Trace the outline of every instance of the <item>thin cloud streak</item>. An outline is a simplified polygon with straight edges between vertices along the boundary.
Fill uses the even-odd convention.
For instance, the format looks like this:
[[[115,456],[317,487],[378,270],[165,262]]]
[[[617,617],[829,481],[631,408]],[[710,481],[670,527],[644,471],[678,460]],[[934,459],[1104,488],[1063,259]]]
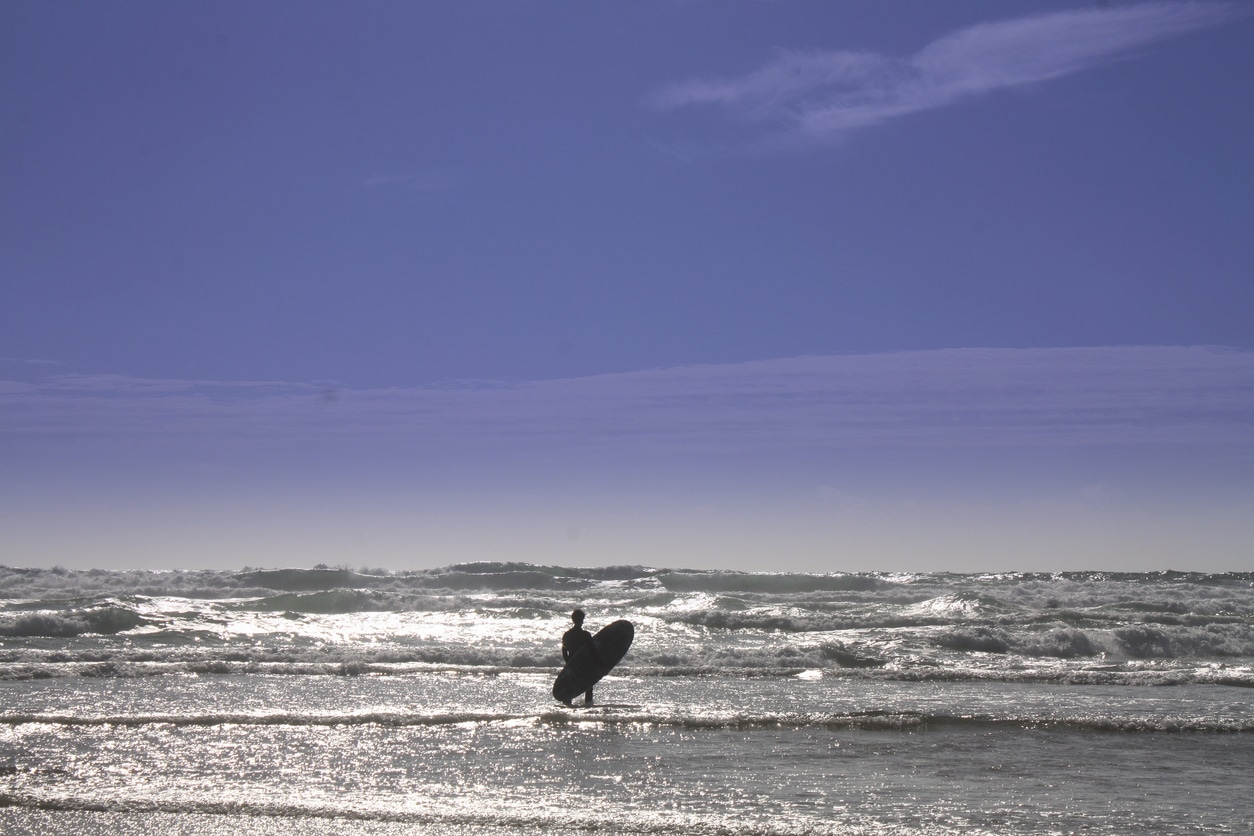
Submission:
[[[1223,445],[1254,453],[1254,352],[1200,347],[1131,347],[1079,349],[968,349],[843,356],[818,356],[722,365],[696,366],[524,383],[464,383],[434,387],[357,390],[340,388],[328,399],[325,386],[286,383],[143,380],[114,376],[53,375],[42,381],[0,384],[0,444],[30,445],[75,436],[163,443],[182,438],[194,444],[363,445],[378,449],[483,452],[603,451],[612,455],[636,453],[721,454],[750,451],[848,449],[871,444],[916,447],[1024,445],[1041,448],[1128,444]]]
[[[796,139],[829,140],[903,116],[943,107],[974,96],[1052,80],[1130,56],[1138,48],[1229,21],[1240,12],[1231,4],[1212,2],[1159,2],[1106,9],[1082,9],[975,25],[940,38],[907,59],[863,51],[783,51],[775,61],[744,77],[730,80],[689,80],[662,88],[650,100],[661,111],[704,105],[721,106],[742,120],[769,124]]]

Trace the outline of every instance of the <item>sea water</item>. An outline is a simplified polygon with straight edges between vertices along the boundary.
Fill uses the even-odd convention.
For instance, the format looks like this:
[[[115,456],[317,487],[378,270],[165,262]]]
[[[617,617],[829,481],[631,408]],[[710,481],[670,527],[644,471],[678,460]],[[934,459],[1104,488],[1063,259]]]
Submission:
[[[0,568],[0,833],[511,834],[515,833],[882,834],[1249,833],[1254,823],[1249,783],[1254,757],[1254,574],[760,574],[619,567],[599,569],[473,564],[404,574],[327,568],[225,572],[83,572]],[[636,624],[636,640],[624,662],[596,687],[594,706],[563,707],[549,695],[570,610],[585,608],[591,629],[622,617]]]

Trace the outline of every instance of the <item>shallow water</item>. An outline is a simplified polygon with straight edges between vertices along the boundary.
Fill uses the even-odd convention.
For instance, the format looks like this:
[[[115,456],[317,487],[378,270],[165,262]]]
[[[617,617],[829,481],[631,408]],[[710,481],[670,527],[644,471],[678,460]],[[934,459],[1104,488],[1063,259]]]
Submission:
[[[6,827],[35,826],[53,833],[80,832],[83,819],[113,822],[175,817],[181,832],[212,833],[218,817],[281,818],[289,832],[316,833],[332,818],[363,832],[439,827],[454,832],[557,832],[581,828],[650,833],[866,833],[1246,832],[1254,805],[1237,787],[1254,761],[1254,736],[1221,728],[1254,728],[1254,710],[1226,687],[1068,686],[1003,683],[885,683],[863,680],[610,677],[599,687],[603,705],[569,710],[550,701],[548,675],[436,673],[361,677],[197,675],[119,680],[68,679],[3,683],[6,723],[0,730]]]

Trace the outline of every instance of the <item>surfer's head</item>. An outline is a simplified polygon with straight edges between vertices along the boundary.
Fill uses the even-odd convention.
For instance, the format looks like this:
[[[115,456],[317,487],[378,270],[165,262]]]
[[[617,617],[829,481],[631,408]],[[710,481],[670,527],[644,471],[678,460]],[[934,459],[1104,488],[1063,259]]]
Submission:
[[[584,622],[585,614],[581,609],[575,609],[570,616],[575,625],[580,626]]]

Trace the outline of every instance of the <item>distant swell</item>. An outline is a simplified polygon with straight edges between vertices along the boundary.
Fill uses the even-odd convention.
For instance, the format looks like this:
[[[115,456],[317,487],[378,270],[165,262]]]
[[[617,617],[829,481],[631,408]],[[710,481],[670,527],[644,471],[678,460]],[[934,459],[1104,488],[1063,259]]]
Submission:
[[[875,573],[759,573],[723,570],[656,569],[642,566],[578,567],[543,566],[519,563],[483,562],[404,572],[319,566],[314,568],[250,569],[235,572],[206,570],[124,571],[17,568],[0,565],[0,588],[8,598],[71,598],[84,595],[178,596],[201,599],[262,598],[286,593],[303,594],[348,589],[392,593],[539,591],[576,592],[600,584],[622,582],[678,593],[705,592],[790,596],[817,593],[880,593],[909,590],[930,584],[945,586],[977,580],[986,585],[1001,586],[1121,584],[1148,588],[1189,586],[1214,589],[1249,589],[1254,582],[1254,572],[1213,574],[1178,572],[1129,573],[1073,572],[1052,574],[1018,573],[990,576],[936,575],[894,575]]]

